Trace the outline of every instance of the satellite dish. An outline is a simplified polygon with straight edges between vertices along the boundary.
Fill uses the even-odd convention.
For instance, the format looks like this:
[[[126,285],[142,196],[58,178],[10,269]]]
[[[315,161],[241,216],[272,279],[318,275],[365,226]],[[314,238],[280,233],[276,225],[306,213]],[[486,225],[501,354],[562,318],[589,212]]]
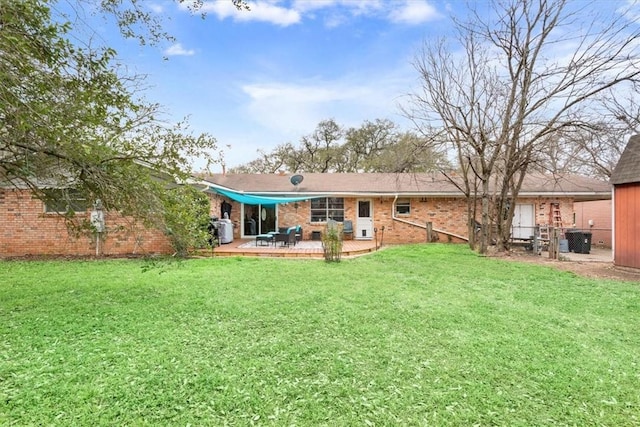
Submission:
[[[294,175],[290,178],[290,182],[295,186],[296,186],[302,182],[304,178],[302,175]]]

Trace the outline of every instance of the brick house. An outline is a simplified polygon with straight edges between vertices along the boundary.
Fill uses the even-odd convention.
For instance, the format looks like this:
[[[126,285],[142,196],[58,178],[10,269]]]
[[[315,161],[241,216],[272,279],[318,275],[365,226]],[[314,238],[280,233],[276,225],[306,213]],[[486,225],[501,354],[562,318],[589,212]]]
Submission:
[[[614,265],[622,267],[640,268],[640,144],[640,134],[631,137],[612,174],[611,181],[613,185],[614,227]]]
[[[76,236],[69,232],[64,220],[58,212],[61,208],[52,203],[48,204],[34,197],[30,190],[15,188],[0,188],[0,257],[49,256],[96,256],[97,248],[100,255],[122,255],[160,253],[172,253],[172,248],[165,235],[159,230],[146,228],[115,212],[104,212],[106,228],[98,248],[96,236]],[[83,202],[80,207],[75,207],[75,215],[89,219],[92,208]]]
[[[459,189],[440,173],[404,174],[362,173],[346,174],[340,173],[330,174],[312,173],[304,174],[302,182],[293,185],[291,175],[282,174],[216,174],[205,177],[203,181],[212,201],[212,215],[222,217],[222,203],[234,225],[234,238],[245,238],[286,226],[301,225],[303,229],[303,239],[314,239],[330,218],[339,222],[352,221],[355,239],[371,239],[384,230],[384,240],[387,244],[426,242],[427,222],[431,222],[441,241],[468,241],[467,214],[466,202]],[[551,225],[567,228],[574,226],[574,202],[611,199],[611,191],[608,183],[580,176],[554,177],[542,175],[532,175],[526,178],[516,205],[512,235],[516,239],[528,239],[536,225]]]

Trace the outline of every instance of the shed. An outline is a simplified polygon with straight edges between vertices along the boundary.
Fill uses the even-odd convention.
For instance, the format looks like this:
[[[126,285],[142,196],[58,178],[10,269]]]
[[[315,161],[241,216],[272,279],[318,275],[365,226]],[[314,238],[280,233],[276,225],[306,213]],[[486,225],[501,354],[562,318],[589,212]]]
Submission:
[[[613,185],[614,235],[614,265],[623,267],[640,268],[640,135],[634,135],[630,139],[618,162],[611,176],[611,181]]]

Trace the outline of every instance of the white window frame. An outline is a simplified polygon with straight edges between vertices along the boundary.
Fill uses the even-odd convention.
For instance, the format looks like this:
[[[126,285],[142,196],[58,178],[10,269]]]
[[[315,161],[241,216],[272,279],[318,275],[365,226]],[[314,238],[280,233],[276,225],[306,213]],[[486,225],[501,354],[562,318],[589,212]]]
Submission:
[[[409,198],[399,198],[396,200],[395,207],[395,211],[396,215],[402,215],[407,216],[411,214],[411,199]]]
[[[87,202],[85,198],[79,196],[75,190],[71,189],[54,189],[46,191],[49,197],[44,200],[44,214],[65,214],[70,212],[79,213],[85,213],[88,208]]]
[[[332,219],[338,222],[343,222],[345,209],[344,206],[344,198],[340,197],[325,197],[327,198],[312,199],[310,203],[310,222],[315,224],[327,222],[328,220]],[[320,201],[324,201],[324,206],[314,208],[314,202],[317,203]],[[342,207],[336,207],[336,205],[340,200]],[[320,219],[313,219],[318,218]]]

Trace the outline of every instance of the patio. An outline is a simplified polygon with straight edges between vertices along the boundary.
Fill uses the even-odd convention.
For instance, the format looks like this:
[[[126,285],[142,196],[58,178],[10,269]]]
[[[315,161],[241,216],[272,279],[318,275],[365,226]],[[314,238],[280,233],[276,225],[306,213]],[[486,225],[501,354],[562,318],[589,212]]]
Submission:
[[[268,257],[305,258],[323,258],[323,251],[321,241],[303,240],[292,246],[283,246],[279,243],[275,245],[272,244],[264,245],[257,244],[255,237],[249,239],[235,239],[233,242],[215,247],[213,250],[208,249],[199,251],[200,256],[245,256]],[[343,244],[342,257],[351,257],[373,252],[377,249],[375,240],[345,240]]]

